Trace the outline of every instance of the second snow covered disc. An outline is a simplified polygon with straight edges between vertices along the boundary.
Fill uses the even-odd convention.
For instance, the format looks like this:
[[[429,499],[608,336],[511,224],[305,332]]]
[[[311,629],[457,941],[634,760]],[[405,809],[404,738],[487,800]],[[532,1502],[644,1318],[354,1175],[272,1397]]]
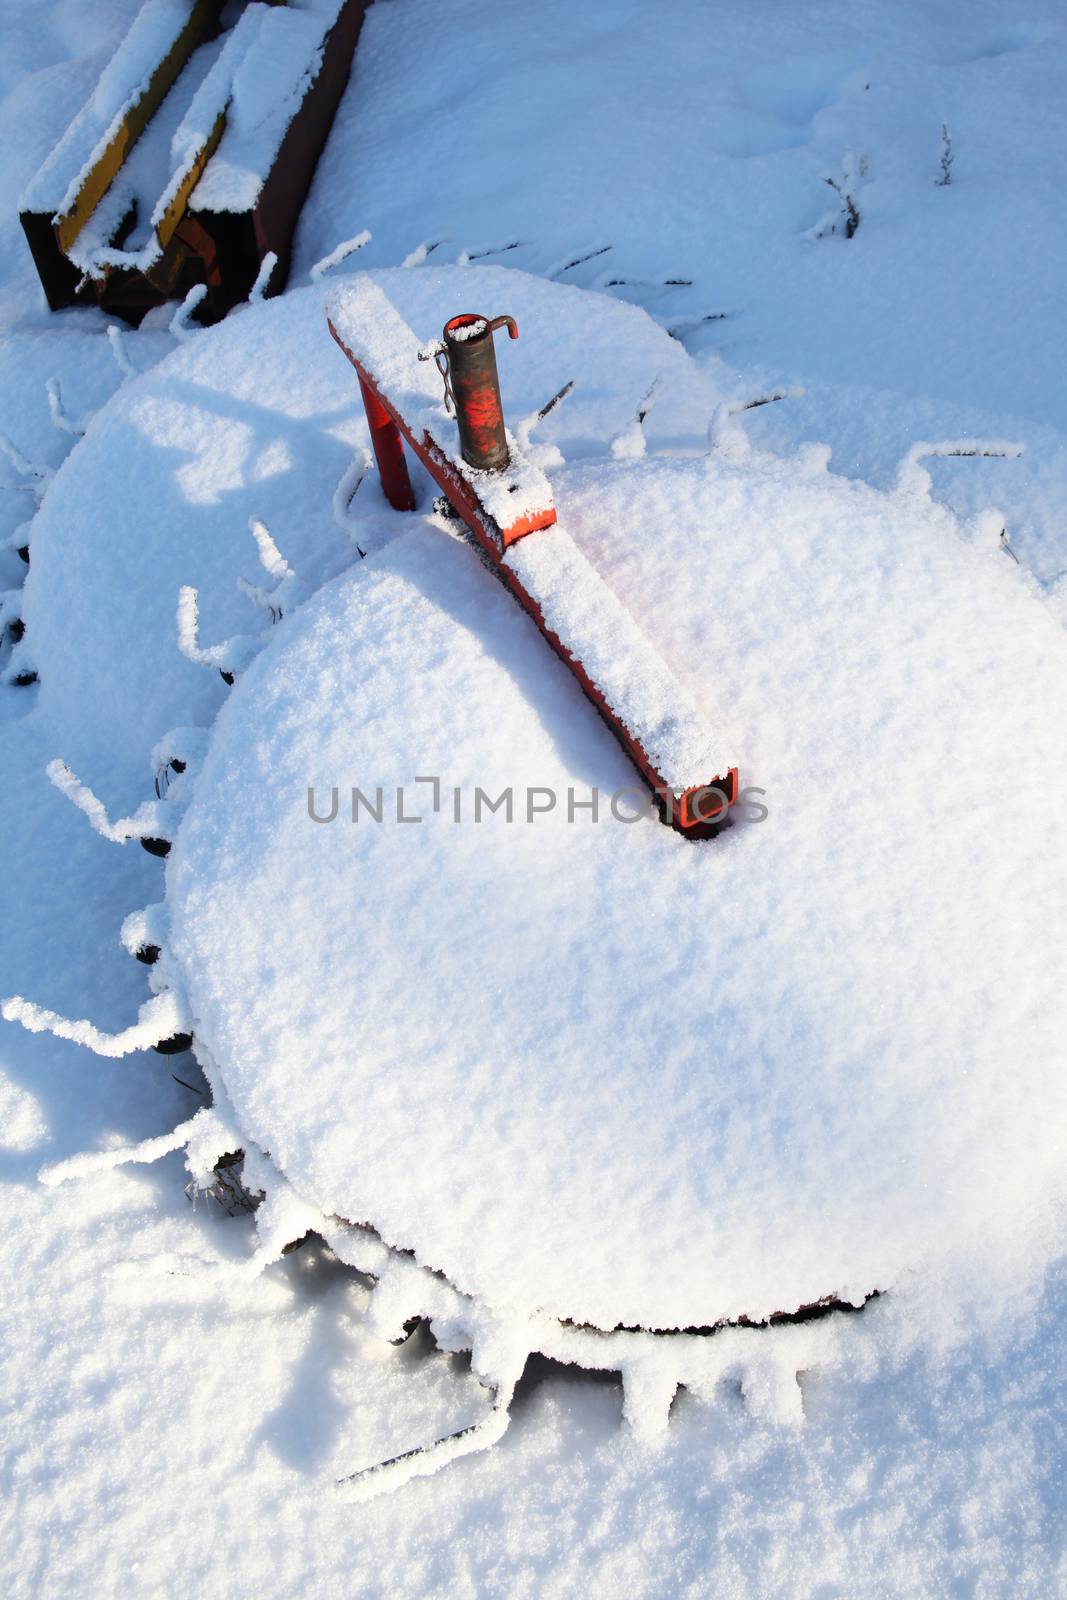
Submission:
[[[597,1325],[676,1329],[789,1311],[831,1295],[857,1300],[951,1254],[1015,1246],[1064,1182],[1052,1135],[1063,1119],[1067,991],[1037,951],[1055,948],[1067,909],[1063,818],[1048,798],[1065,765],[1067,639],[1005,560],[968,549],[952,516],[925,497],[891,497],[833,476],[816,457],[604,462],[553,474],[561,520],[699,700],[726,718],[769,814],[695,845],[652,820],[617,822],[605,798],[635,781],[624,755],[533,626],[464,544],[413,516],[411,533],[321,590],[255,662],[224,708],[167,870],[173,949],[185,974],[198,1042],[224,1079],[243,1130],[321,1210],[364,1224],[487,1305]],[[351,789],[384,797],[383,821],[351,820]],[[473,813],[476,792],[512,791],[514,810]],[[528,789],[556,801],[526,821]],[[601,793],[600,820],[567,802]],[[1026,919],[999,916],[1009,893]]]

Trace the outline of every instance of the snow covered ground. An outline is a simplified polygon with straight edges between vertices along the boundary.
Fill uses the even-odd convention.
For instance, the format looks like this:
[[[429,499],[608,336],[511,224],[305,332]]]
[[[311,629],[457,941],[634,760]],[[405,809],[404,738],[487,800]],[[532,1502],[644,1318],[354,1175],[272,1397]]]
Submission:
[[[9,1267],[1,1306],[2,1580],[9,1595],[176,1595],[222,1588],[237,1596],[445,1595],[1042,1596],[1067,1593],[1064,1234],[1059,1216],[964,1280],[925,1285],[923,1306],[892,1295],[843,1321],[832,1362],[803,1378],[804,1424],[785,1428],[726,1381],[711,1407],[681,1395],[665,1438],[650,1446],[621,1427],[621,1388],[543,1364],[528,1375],[510,1432],[495,1449],[364,1507],[338,1502],[333,1479],[482,1415],[485,1396],[461,1363],[415,1340],[393,1349],[366,1332],[366,1291],[323,1252],[305,1247],[255,1279],[195,1278],[182,1265],[246,1260],[252,1227],[186,1197],[180,1156],[50,1189],[36,1181],[41,1164],[165,1132],[200,1106],[199,1079],[151,1052],[105,1062],[73,1044],[6,1026],[0,1036],[0,1166]],[[1063,310],[1066,30],[1059,4],[917,3],[585,5],[377,0],[299,231],[293,287],[339,242],[369,228],[372,242],[334,272],[472,257],[628,298],[676,333],[704,371],[709,405],[802,385],[806,393],[748,414],[748,436],[779,453],[824,440],[836,471],[886,489],[915,440],[995,436],[1024,444],[1021,459],[933,461],[934,492],[962,514],[997,505],[1012,549],[1053,601],[1067,561],[1067,319]],[[279,420],[257,449],[240,447],[241,413],[212,455],[196,347],[182,353],[197,465],[174,455],[183,426],[152,378],[97,421],[83,446],[50,419],[46,381],[56,377],[67,416],[80,425],[118,389],[123,376],[96,312],[46,313],[16,218],[17,199],[128,24],[133,2],[4,6],[0,114],[7,158],[0,179],[0,427],[16,452],[0,461],[0,536],[23,529],[43,491],[42,555],[62,551],[64,497],[88,483],[69,528],[105,564],[114,524],[114,611],[79,612],[74,584],[53,615],[38,567],[39,650],[57,660],[69,614],[71,650],[49,685],[3,689],[1,989],[120,1030],[145,998],[144,971],[117,942],[125,914],[161,896],[160,862],[100,839],[43,775],[55,755],[77,756],[115,805],[136,804],[148,771],[150,717],[186,680],[102,689],[137,637],[125,616],[172,614],[172,578],[135,562],[135,520],[120,524],[143,473],[146,544],[160,537],[152,449],[166,451],[167,518],[186,513],[204,542],[221,533],[228,491],[239,541],[261,490],[284,519],[322,506],[322,580],[345,562],[329,502],[354,434],[351,415],[258,385]],[[164,314],[123,340],[129,363],[146,370],[175,347]],[[860,220],[853,238],[827,231],[842,213],[828,176],[852,192]],[[1045,936],[1029,953],[1048,979],[1062,966],[1062,941]],[[162,675],[183,668],[170,642],[135,664]],[[361,490],[351,511],[383,540],[390,531]],[[341,390],[349,374],[325,341],[323,388]],[[18,588],[26,568],[3,550],[0,588]],[[52,490],[44,480],[74,446],[76,457]],[[989,843],[1017,824],[1007,800]],[[946,124],[952,182],[938,185]],[[234,345],[242,313],[215,336]],[[140,437],[124,425],[142,404]]]

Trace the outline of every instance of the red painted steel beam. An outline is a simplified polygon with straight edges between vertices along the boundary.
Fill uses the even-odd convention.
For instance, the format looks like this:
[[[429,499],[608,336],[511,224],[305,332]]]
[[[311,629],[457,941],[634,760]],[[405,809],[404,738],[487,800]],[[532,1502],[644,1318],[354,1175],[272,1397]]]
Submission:
[[[405,459],[400,431],[397,422],[386,407],[376,388],[360,370],[359,380],[374,453],[384,494],[392,507],[400,511],[411,511],[415,509],[415,500]]]
[[[368,370],[350,350],[330,318],[329,331],[357,372],[386,497],[398,509],[412,509],[414,504],[401,441],[403,437],[494,564],[500,576],[600,714],[657,798],[665,821],[689,839],[709,838],[719,831],[738,795],[738,768],[675,795],[646,752],[561,637],[548,625],[540,606],[503,558],[508,548],[523,537],[553,525],[557,519],[553,506],[519,518],[504,529],[483,504],[475,485],[424,431],[420,439]],[[394,452],[400,456],[399,473]]]

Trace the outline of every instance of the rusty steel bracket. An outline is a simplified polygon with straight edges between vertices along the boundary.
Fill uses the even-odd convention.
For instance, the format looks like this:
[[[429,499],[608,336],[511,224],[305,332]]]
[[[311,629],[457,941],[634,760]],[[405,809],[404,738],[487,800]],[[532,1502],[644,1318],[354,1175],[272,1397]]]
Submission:
[[[415,502],[403,450],[405,440],[478,541],[497,563],[510,545],[530,533],[550,526],[556,522],[556,511],[550,502],[534,510],[526,510],[503,522],[487,508],[479,485],[427,430],[411,426],[380,385],[376,377],[347,344],[332,318],[327,321],[332,336],[354,367],[358,375],[383,491],[395,510],[414,510]]]

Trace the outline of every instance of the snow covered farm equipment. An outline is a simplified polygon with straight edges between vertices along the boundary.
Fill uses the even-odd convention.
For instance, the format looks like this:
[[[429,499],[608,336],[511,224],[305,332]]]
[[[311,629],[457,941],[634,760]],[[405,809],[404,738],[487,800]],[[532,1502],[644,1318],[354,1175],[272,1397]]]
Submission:
[[[505,584],[592,701],[653,792],[664,821],[690,839],[708,838],[720,830],[738,796],[738,769],[693,702],[620,601],[558,523],[549,483],[504,424],[493,342],[493,330],[506,325],[512,339],[519,337],[515,319],[465,313],[446,322],[441,341],[422,347],[379,288],[361,277],[343,286],[331,300],[328,317],[331,334],[357,371],[383,490],[396,510],[412,510],[416,504],[402,448],[405,439]],[[455,430],[442,425],[439,395],[425,365],[432,357],[444,377],[446,410],[455,412]]]
[[[28,623],[15,664],[40,666],[59,754],[122,773],[147,749],[156,796],[119,818],[57,759],[48,776],[105,839],[173,842],[165,881],[123,924],[122,942],[146,973],[149,993],[135,1021],[113,1033],[11,995],[2,1015],[115,1059],[163,1045],[199,1107],[169,1132],[50,1165],[48,1184],[185,1149],[189,1178],[209,1194],[243,1150],[242,1186],[255,1197],[255,1254],[166,1260],[206,1297],[248,1281],[312,1233],[369,1284],[365,1333],[467,1351],[486,1396],[481,1420],[427,1445],[437,1428],[400,1416],[396,1435],[359,1432],[341,1493],[360,1499],[494,1443],[529,1355],[622,1376],[626,1424],[650,1443],[666,1430],[679,1384],[697,1405],[744,1405],[774,1427],[801,1424],[810,1374],[846,1351],[845,1313],[873,1295],[939,1288],[982,1239],[1044,1215],[1057,1150],[1039,1137],[1057,1074],[1067,999],[1056,965],[1033,966],[1034,928],[1054,943],[1065,901],[1045,780],[1062,762],[1067,679],[1062,628],[1030,586],[973,547],[964,523],[924,493],[882,492],[828,472],[825,453],[707,450],[708,386],[683,348],[637,309],[518,272],[459,266],[353,274],[329,306],[336,333],[356,359],[407,482],[425,506],[427,483],[403,464],[406,437],[471,518],[468,543],[438,517],[386,514],[366,467],[351,368],[327,358],[321,288],[279,296],[188,340],[114,396],[45,493],[35,524]],[[729,770],[693,711],[668,735],[691,681],[697,705],[728,701],[757,776],[789,799],[768,826],[737,826],[725,848],[694,849],[648,820],[501,806],[503,796],[626,792],[628,759],[544,648],[548,628],[668,775]],[[509,467],[485,472],[465,464],[424,339],[462,304],[509,305],[525,335],[508,363]],[[1018,726],[1020,826],[997,872],[973,872],[994,817],[986,783],[990,727],[1004,744]],[[903,849],[885,785],[905,770],[911,797],[935,796],[916,847]],[[342,780],[409,802],[360,821],[339,798]],[[1010,878],[1035,915],[986,941]],[[537,403],[569,379],[577,393],[536,444]],[[257,462],[285,427],[286,470],[233,474],[234,457]],[[633,450],[633,431],[659,378],[650,454]],[[212,599],[211,643],[199,640],[194,583]],[[538,632],[515,614],[516,582],[541,610]],[[84,732],[86,681],[111,713]],[[1000,1093],[1013,1049],[1031,1078]],[[249,370],[264,426],[249,441]],[[191,1040],[206,1079],[173,1054]],[[248,525],[264,577],[249,583]],[[520,511],[540,524],[515,537]]]
[[[343,90],[368,0],[291,0],[290,4],[247,3],[230,28],[221,27],[222,0],[146,0],[90,96],[34,177],[20,201],[20,217],[50,308],[94,303],[136,325],[150,308],[203,284],[201,318],[215,321],[258,286],[276,293],[286,283],[294,228]]]

